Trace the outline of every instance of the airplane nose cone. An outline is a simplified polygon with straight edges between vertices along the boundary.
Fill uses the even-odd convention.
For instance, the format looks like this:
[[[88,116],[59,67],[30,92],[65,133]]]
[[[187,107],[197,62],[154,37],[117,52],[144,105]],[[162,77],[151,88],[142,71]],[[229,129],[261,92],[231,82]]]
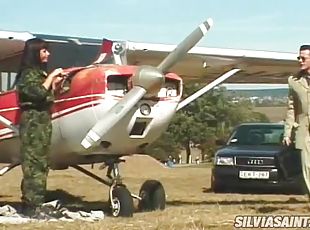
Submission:
[[[150,66],[142,66],[137,69],[137,71],[133,78],[133,82],[134,86],[139,86],[145,89],[148,93],[157,92],[158,92],[161,86],[164,82],[164,76],[163,74],[158,68]]]

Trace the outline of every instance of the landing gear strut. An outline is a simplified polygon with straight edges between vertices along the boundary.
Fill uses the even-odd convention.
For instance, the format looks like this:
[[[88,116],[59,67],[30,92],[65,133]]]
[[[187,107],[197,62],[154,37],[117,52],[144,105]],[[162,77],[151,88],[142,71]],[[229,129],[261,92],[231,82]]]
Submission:
[[[162,185],[159,181],[153,180],[147,180],[141,187],[139,195],[131,194],[123,183],[120,174],[118,164],[126,161],[118,157],[105,161],[104,165],[99,168],[103,169],[107,167],[107,175],[108,180],[103,179],[99,177],[91,172],[77,165],[70,166],[81,172],[106,185],[110,187],[109,192],[109,201],[111,209],[111,214],[115,217],[121,216],[122,217],[129,217],[133,216],[134,208],[133,198],[137,199],[139,200],[138,209],[141,211],[151,211],[159,209],[163,210],[165,207],[166,198],[164,189]]]
[[[21,164],[19,163],[12,163],[8,165],[1,168],[0,171],[0,176],[2,176],[13,169],[17,166]]]

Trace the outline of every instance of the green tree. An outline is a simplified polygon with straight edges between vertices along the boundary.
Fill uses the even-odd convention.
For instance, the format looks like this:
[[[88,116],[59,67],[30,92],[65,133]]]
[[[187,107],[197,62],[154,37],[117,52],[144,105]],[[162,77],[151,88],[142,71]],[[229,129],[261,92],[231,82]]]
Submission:
[[[169,126],[167,131],[163,134],[159,140],[154,143],[148,148],[148,152],[152,152],[156,153],[157,158],[166,159],[170,155],[176,158],[181,149],[186,150],[187,163],[191,154],[191,144],[193,144],[201,150],[202,160],[206,156],[211,159],[216,149],[215,140],[226,138],[229,134],[233,127],[243,122],[251,122],[268,121],[267,117],[261,113],[253,112],[253,105],[246,101],[238,103],[233,103],[225,88],[220,87],[207,93],[177,112]],[[184,96],[186,97],[198,89],[199,85],[188,85],[185,88]]]
[[[181,149],[180,144],[176,142],[175,138],[173,137],[171,132],[167,131],[161,135],[161,137],[154,142],[145,149],[145,153],[161,161],[165,161],[167,160],[169,155],[177,159]]]

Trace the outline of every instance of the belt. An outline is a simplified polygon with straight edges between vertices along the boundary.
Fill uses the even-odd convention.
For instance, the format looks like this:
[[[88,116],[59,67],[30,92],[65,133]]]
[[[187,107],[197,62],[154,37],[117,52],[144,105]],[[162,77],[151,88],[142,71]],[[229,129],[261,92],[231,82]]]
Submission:
[[[48,111],[49,113],[50,107],[51,106],[47,106],[45,105],[46,106],[33,105],[21,105],[20,107],[22,111],[34,110],[39,111]]]

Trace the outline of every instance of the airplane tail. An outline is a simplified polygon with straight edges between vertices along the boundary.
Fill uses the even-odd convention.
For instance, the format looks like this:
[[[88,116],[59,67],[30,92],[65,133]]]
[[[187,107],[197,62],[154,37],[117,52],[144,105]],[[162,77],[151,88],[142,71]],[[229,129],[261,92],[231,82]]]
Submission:
[[[103,39],[102,44],[100,50],[100,52],[97,58],[92,64],[99,64],[105,62],[107,62],[113,55],[112,46],[113,48],[113,41],[107,39]]]

